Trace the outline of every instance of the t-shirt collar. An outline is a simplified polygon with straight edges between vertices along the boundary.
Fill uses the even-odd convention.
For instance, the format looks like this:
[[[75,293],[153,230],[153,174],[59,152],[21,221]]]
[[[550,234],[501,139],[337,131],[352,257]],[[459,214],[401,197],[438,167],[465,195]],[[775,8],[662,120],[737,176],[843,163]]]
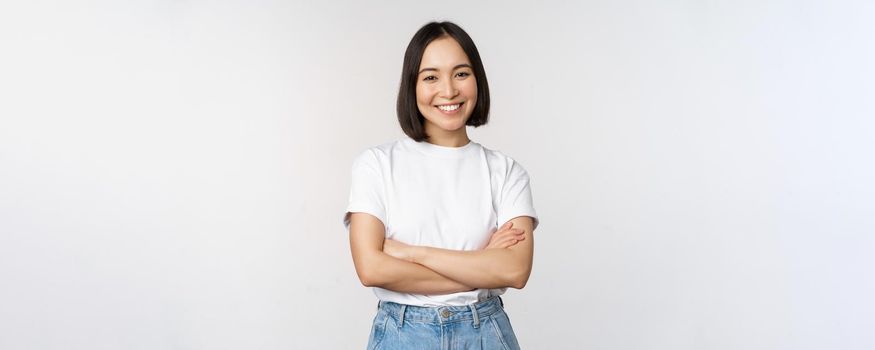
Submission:
[[[458,147],[454,147],[442,146],[429,143],[427,141],[417,142],[407,137],[404,142],[413,148],[427,155],[445,157],[462,157],[475,151],[479,145],[475,141],[470,141],[465,145]]]

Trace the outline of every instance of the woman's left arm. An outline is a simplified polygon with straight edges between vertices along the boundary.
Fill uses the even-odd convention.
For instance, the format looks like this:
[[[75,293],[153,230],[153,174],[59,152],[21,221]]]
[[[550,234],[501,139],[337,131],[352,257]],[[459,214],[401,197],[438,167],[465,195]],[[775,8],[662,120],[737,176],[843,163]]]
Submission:
[[[514,228],[522,229],[526,238],[507,248],[477,250],[479,251],[463,251],[421,246],[406,245],[402,243],[394,242],[392,250],[388,254],[420,264],[440,274],[464,284],[476,288],[502,288],[509,287],[521,289],[526,285],[531,272],[533,257],[533,218],[526,216],[521,216],[510,220]]]

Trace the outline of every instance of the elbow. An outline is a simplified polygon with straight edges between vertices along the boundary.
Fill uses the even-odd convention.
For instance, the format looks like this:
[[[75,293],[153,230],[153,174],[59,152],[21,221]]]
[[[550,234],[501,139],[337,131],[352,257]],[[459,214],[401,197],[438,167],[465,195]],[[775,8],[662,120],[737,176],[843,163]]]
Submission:
[[[510,282],[509,286],[516,289],[523,289],[526,285],[528,280],[527,276],[526,278],[518,278],[514,279]]]
[[[359,279],[363,286],[368,287],[382,287],[385,283],[382,277],[378,274],[374,272],[370,272],[368,273],[359,275]]]
[[[374,278],[370,275],[363,274],[359,273],[359,279],[361,283],[364,287],[372,287],[376,286],[376,283]]]
[[[516,271],[512,272],[508,277],[507,282],[507,286],[517,289],[523,289],[526,285],[528,281],[530,274],[531,269],[525,268],[527,269],[523,269]]]
[[[358,256],[354,257],[354,265],[357,276],[362,285],[366,287],[380,287],[385,283],[386,275],[380,258],[378,254],[361,254]]]
[[[368,268],[362,268],[356,270],[360,281],[363,286],[368,287],[379,287],[382,283],[381,278],[378,272],[376,272],[380,269]]]
[[[523,289],[525,286],[526,285],[526,281],[520,281],[522,282],[518,282],[510,287],[518,289]]]

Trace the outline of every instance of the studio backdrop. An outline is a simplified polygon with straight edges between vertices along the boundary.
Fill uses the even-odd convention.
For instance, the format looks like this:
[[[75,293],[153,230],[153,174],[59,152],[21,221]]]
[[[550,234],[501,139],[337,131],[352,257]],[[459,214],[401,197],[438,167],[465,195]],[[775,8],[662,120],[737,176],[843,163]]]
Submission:
[[[361,349],[365,346],[377,298],[357,280],[342,219],[348,196],[352,159],[368,147],[405,137],[396,121],[395,104],[404,50],[412,34],[427,21],[452,20],[466,29],[478,45],[489,79],[493,102],[489,125],[469,130],[472,140],[512,156],[528,170],[540,225],[535,233],[534,271],[524,290],[509,290],[503,299],[523,349],[685,349],[804,350],[875,348],[875,204],[875,97],[875,7],[868,1],[443,1],[155,1],[4,2],[0,7],[0,349]]]

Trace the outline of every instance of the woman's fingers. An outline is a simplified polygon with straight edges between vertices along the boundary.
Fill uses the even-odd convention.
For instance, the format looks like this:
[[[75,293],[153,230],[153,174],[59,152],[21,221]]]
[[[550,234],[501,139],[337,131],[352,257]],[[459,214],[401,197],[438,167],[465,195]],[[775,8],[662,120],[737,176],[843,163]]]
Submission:
[[[508,225],[506,225],[501,228],[493,233],[493,236],[501,235],[502,234],[506,234],[508,231],[519,232],[523,230],[519,229],[515,229]]]
[[[500,234],[494,235],[498,237],[496,238],[509,237],[513,237],[521,235],[523,235],[524,231],[520,229],[508,229],[504,231],[503,230]]]
[[[516,244],[520,241],[519,240],[515,238],[508,238],[506,239],[496,243],[496,248],[507,248]]]
[[[500,240],[504,237],[511,236],[521,233],[521,230],[509,228],[505,228],[507,229],[503,229],[499,230],[492,234],[490,238],[490,242]]]
[[[521,235],[517,236],[509,237],[497,243],[499,248],[507,248],[516,244],[525,239],[525,235]]]
[[[525,239],[524,230],[518,229],[506,229],[495,232],[491,237],[486,249],[495,248],[505,248],[516,244],[521,240]]]

